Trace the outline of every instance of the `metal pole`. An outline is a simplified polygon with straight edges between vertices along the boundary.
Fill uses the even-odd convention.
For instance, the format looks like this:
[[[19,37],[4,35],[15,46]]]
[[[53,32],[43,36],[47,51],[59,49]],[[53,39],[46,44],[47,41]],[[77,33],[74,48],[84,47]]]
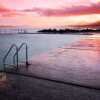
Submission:
[[[26,44],[26,67],[28,67],[28,48]]]
[[[16,50],[17,52],[18,48],[15,44],[13,44],[5,56],[3,60],[4,70],[5,68],[5,61],[8,55],[14,46],[15,48],[16,46]],[[15,64],[15,60],[12,61],[14,61],[13,64]],[[18,61],[18,56],[17,59]]]

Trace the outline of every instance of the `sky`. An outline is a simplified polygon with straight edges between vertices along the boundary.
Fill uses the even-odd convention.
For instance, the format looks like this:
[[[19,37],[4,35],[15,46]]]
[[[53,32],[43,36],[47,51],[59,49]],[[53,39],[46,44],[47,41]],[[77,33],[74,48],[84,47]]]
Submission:
[[[72,25],[76,26],[79,25],[96,25],[96,24],[100,25],[100,0],[0,0],[0,25],[20,26],[30,26],[35,28],[44,27],[64,27]]]

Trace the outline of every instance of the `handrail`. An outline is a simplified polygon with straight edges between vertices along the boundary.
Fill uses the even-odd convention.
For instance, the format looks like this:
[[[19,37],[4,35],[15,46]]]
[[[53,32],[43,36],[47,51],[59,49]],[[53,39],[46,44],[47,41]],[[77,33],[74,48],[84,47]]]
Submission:
[[[5,56],[3,60],[4,68],[5,70],[5,61],[8,55],[14,46],[16,49],[16,53],[18,50],[18,49],[17,45],[13,44]],[[18,53],[15,55],[17,55],[16,58],[18,63]],[[18,64],[17,62],[17,66],[18,68]]]
[[[14,56],[13,55],[14,66],[15,64],[15,56],[19,54],[18,53],[23,46],[25,45],[26,49],[26,63],[25,61],[26,65],[27,68],[28,64],[28,47],[26,43],[23,43],[18,49]],[[17,59],[17,63],[18,65],[18,61]],[[17,67],[18,67],[18,66],[17,65]]]

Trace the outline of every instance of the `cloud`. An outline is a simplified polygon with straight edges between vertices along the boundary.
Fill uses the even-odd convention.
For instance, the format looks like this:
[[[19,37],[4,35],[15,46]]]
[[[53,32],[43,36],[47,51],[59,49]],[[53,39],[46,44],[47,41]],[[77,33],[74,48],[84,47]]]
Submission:
[[[88,24],[88,26],[99,26],[100,28],[100,21],[98,21]]]
[[[79,27],[85,27],[96,28],[100,28],[100,20],[97,21],[93,22],[92,22],[81,24],[80,23],[75,26]]]
[[[74,16],[89,15],[96,14],[100,14],[100,2],[96,3],[96,4],[94,3],[93,5],[93,3],[89,6],[87,6],[83,5],[85,6],[80,5],[82,6],[77,5],[79,6],[74,6],[68,7],[64,6],[59,8],[38,8],[26,9],[22,10],[12,9],[7,8],[1,4],[0,5],[0,16],[5,17],[20,16],[25,15],[26,12],[30,13],[34,13],[41,16],[52,17],[61,17]]]
[[[0,5],[0,16],[3,17],[8,17],[19,16],[23,15],[23,14],[15,9],[11,9],[7,8],[1,4]]]
[[[64,6],[61,8],[57,8],[53,9],[49,8],[46,8],[42,9],[44,8],[40,8],[26,9],[22,11],[24,12],[33,12],[38,14],[39,15],[51,17],[62,17],[66,16],[64,17],[69,16],[76,16],[85,15],[100,14],[100,3],[96,3],[98,4],[92,4],[89,6],[74,6],[68,7]]]
[[[8,12],[11,11],[11,10],[5,7],[1,4],[0,5],[0,13],[4,12]]]

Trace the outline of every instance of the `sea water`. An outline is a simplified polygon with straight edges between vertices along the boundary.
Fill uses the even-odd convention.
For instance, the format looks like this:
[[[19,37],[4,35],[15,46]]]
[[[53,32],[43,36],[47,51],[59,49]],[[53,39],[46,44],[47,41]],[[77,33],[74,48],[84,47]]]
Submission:
[[[28,58],[31,59],[31,57],[37,56],[43,53],[49,52],[49,51],[54,49],[55,48],[60,47],[67,44],[70,44],[78,40],[89,36],[87,35],[74,35],[68,34],[70,35],[64,34],[12,34],[14,35],[10,34],[12,35],[0,35],[0,67],[3,67],[3,59],[12,45],[15,44],[19,47],[22,43],[26,43],[28,46]],[[13,56],[15,53],[15,48],[13,48],[11,52],[9,54],[6,60],[6,63],[13,64]],[[25,47],[23,47],[19,53],[19,60],[23,60],[24,62],[25,58]]]

